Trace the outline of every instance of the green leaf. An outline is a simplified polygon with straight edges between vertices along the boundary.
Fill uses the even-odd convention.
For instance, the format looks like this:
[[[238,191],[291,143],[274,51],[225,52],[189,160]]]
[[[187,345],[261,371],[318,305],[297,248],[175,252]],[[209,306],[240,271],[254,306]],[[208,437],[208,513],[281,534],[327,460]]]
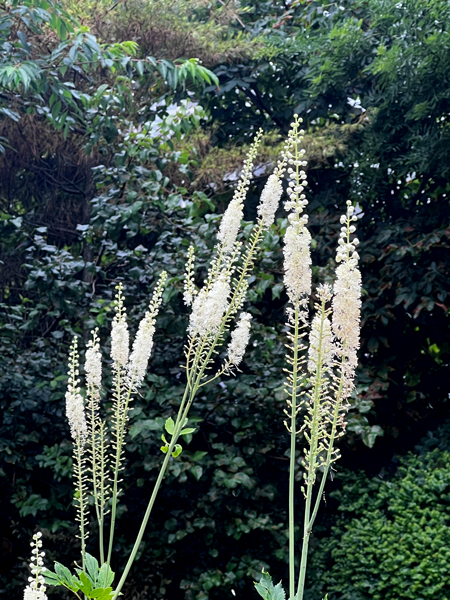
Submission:
[[[181,454],[182,450],[182,446],[178,444],[176,444],[174,450],[172,451],[172,455],[175,459],[176,458]]]
[[[99,567],[97,559],[88,553],[85,553],[85,562],[87,571],[91,578],[94,586],[97,584],[97,580],[99,572]]]
[[[174,431],[174,425],[175,425],[173,420],[170,416],[166,421],[165,424],[165,428],[167,432],[171,435],[173,435]]]
[[[184,435],[191,434],[197,430],[194,428],[185,428],[187,429],[183,429],[180,433],[180,435]]]
[[[111,568],[105,563],[101,567],[98,576],[97,580],[99,587],[105,588],[111,586],[115,575]]]
[[[255,583],[255,587],[257,591],[264,600],[286,600],[286,595],[281,583],[281,582],[274,586],[270,574],[262,570],[262,576],[259,583]]]
[[[54,573],[47,569],[44,574],[45,576],[45,580],[47,584],[57,586],[62,585],[61,581],[59,579],[58,574]]]
[[[113,594],[114,593],[111,587],[107,587],[109,588],[97,588],[91,591],[89,597],[98,600],[109,600]]]
[[[78,573],[79,578],[82,584],[81,588],[79,589],[84,593],[89,596],[90,592],[92,588],[92,583],[89,577],[82,571]]]
[[[72,587],[72,581],[73,577],[69,569],[63,565],[55,561],[54,565],[55,571],[58,577],[61,582],[66,584],[70,587]]]

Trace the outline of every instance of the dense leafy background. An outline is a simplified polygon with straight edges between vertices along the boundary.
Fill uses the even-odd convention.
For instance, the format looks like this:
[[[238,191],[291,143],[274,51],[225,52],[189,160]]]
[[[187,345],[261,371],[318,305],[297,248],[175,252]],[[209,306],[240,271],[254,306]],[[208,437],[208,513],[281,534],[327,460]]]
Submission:
[[[315,281],[331,280],[340,211],[348,197],[358,204],[364,291],[361,367],[340,463],[313,539],[309,598],[366,599],[383,589],[384,573],[395,573],[395,598],[412,598],[411,577],[381,555],[393,535],[407,562],[420,564],[421,535],[439,545],[447,533],[441,521],[450,503],[444,442],[430,454],[414,448],[421,438],[448,417],[450,208],[448,201],[449,144],[450,7],[444,0],[346,0],[342,2],[231,2],[131,0],[125,3],[29,0],[2,3],[0,18],[0,285],[0,445],[0,594],[12,600],[21,598],[32,531],[43,527],[48,556],[69,564],[78,555],[71,510],[71,447],[64,415],[64,394],[67,348],[74,333],[86,340],[92,326],[99,326],[106,358],[114,284],[123,281],[134,328],[144,310],[152,284],[163,267],[171,276],[157,330],[155,353],[142,395],[134,404],[114,566],[119,570],[131,545],[160,462],[159,441],[163,420],[173,413],[183,388],[182,353],[188,315],[182,301],[182,276],[188,244],[197,245],[199,283],[206,270],[220,214],[231,197],[233,184],[253,134],[262,126],[264,139],[246,208],[246,220],[253,220],[258,197],[295,112],[305,120]],[[248,304],[256,325],[241,375],[204,388],[193,410],[198,430],[184,453],[173,463],[126,593],[130,599],[162,598],[200,600],[252,596],[252,580],[264,566],[278,579],[286,576],[286,520],[287,436],[283,425],[284,305],[280,243],[286,224],[281,208],[276,225],[265,239]],[[407,508],[416,527],[403,546],[396,532],[404,526],[391,513],[410,491],[417,500]],[[384,569],[367,570],[361,548],[377,546],[369,534],[383,520],[384,542],[372,556]],[[437,579],[444,577],[449,560],[443,552],[435,566]],[[427,506],[435,511],[423,526],[418,514]],[[345,548],[355,559],[341,563]],[[429,588],[419,589],[423,597],[433,597]],[[393,484],[375,482],[379,474]],[[416,452],[399,462],[395,456]]]

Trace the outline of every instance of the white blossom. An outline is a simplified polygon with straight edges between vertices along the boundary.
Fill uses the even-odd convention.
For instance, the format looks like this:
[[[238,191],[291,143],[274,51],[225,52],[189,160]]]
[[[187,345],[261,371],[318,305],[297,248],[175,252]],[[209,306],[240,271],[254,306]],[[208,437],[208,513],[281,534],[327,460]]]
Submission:
[[[96,331],[93,331],[93,339],[89,341],[85,356],[85,363],[86,383],[90,397],[94,400],[98,399],[102,381],[102,362],[100,350],[100,345],[98,340]]]
[[[232,199],[222,218],[217,237],[222,244],[222,249],[225,254],[231,253],[233,251],[241,222],[243,218],[243,206],[249,186],[253,169],[253,165],[261,139],[262,131],[258,131],[254,141],[247,156],[237,189],[236,189]]]
[[[149,308],[140,323],[138,329],[134,342],[128,365],[128,375],[130,383],[135,387],[139,387],[144,378],[153,346],[153,338],[155,331],[156,318],[162,303],[162,296],[167,278],[167,274],[164,270],[160,275],[158,283],[153,293]]]
[[[250,336],[250,322],[252,318],[250,314],[246,312],[242,312],[236,327],[231,335],[231,340],[228,347],[228,359],[232,365],[238,366],[242,361]]]
[[[284,241],[284,282],[289,299],[293,303],[297,302],[303,297],[309,296],[311,292],[311,256],[310,252],[311,236],[305,225],[308,217],[304,216],[297,221],[290,223],[286,231]]]
[[[31,542],[32,551],[32,555],[30,563],[30,568],[32,575],[29,579],[29,585],[27,585],[24,591],[24,600],[47,600],[45,581],[45,577],[41,574],[47,569],[44,567],[43,558],[46,554],[41,551],[42,545],[41,537],[43,533],[39,532],[33,535],[33,542]]]
[[[211,287],[209,291],[203,288],[194,300],[189,325],[189,333],[193,336],[197,334],[201,336],[211,334],[217,334],[223,317],[228,307],[228,299],[230,292],[230,288],[229,283],[225,275],[221,275]]]
[[[83,445],[87,437],[87,427],[85,415],[84,402],[80,392],[78,374],[78,357],[77,342],[75,338],[72,344],[69,362],[69,373],[68,388],[65,396],[66,402],[66,413],[68,420],[72,437],[76,441]]]
[[[71,434],[74,440],[80,439],[81,441],[86,439],[87,435],[87,429],[83,399],[78,389],[77,389],[70,386],[66,394],[66,413],[69,423]]]
[[[128,361],[129,351],[129,333],[126,318],[126,313],[123,302],[122,289],[123,289],[121,284],[119,284],[116,289],[118,290],[115,299],[115,316],[112,323],[111,340],[111,357],[115,365],[115,368],[121,367],[125,367]]]
[[[281,182],[279,176],[274,173],[268,179],[263,189],[257,211],[259,217],[262,219],[264,227],[270,227],[273,223],[275,218],[275,214],[279,205],[280,199],[283,191]]]
[[[224,252],[228,253],[232,252],[243,217],[243,199],[241,195],[235,195],[230,203],[223,216],[222,219],[217,237],[222,243]]]
[[[184,282],[184,291],[183,298],[186,305],[188,306],[192,305],[193,300],[197,293],[197,292],[194,280],[194,274],[195,252],[194,246],[191,245],[188,250],[185,279]]]
[[[284,152],[288,165],[287,172],[289,181],[287,191],[288,199],[285,204],[285,209],[290,212],[288,219],[289,223],[284,238],[284,282],[289,299],[292,304],[304,303],[311,293],[311,257],[310,252],[311,236],[306,226],[309,217],[301,214],[308,203],[304,193],[307,176],[303,168],[307,164],[303,157],[305,153],[304,149],[297,149],[304,133],[299,127],[301,120],[296,118],[292,124]]]
[[[127,364],[129,352],[129,333],[127,324],[125,320],[117,318],[117,316],[113,319],[111,335],[111,358],[117,365],[124,366]]]
[[[344,386],[344,397],[348,396],[353,386],[354,373],[357,365],[357,351],[359,347],[361,301],[361,276],[358,266],[358,260],[359,256],[356,250],[355,240],[350,241],[350,235],[354,230],[350,224],[355,219],[353,206],[347,201],[347,213],[341,221],[344,225],[341,230],[336,257],[336,261],[340,263],[336,269],[336,280],[334,286],[334,296],[332,306],[333,311],[332,324],[333,332],[340,344],[340,354],[343,360]]]
[[[153,338],[155,330],[154,323],[154,319],[151,318],[151,315],[148,311],[140,323],[133,346],[128,368],[129,376],[135,386],[138,387],[144,378],[153,346]]]

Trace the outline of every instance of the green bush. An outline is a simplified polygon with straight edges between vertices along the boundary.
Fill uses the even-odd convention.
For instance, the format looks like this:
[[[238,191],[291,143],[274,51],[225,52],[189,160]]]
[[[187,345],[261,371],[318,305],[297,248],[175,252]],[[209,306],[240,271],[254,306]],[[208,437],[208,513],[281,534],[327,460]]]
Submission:
[[[332,494],[339,502],[340,515],[330,538],[320,543],[318,553],[322,561],[325,553],[331,563],[328,569],[321,567],[323,589],[330,593],[330,600],[398,600],[449,599],[450,535],[450,453],[435,449],[421,456],[409,455],[401,459],[397,474],[390,480],[375,478],[367,480],[362,474],[348,474],[341,490]],[[316,577],[319,575],[316,562]]]

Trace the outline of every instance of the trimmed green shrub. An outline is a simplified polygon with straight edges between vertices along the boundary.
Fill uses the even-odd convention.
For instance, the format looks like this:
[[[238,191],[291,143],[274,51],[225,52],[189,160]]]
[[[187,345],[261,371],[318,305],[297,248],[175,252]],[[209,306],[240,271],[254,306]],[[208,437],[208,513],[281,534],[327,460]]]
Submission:
[[[318,553],[326,552],[332,565],[320,575],[323,590],[329,591],[330,600],[418,600],[431,599],[448,600],[450,596],[450,453],[435,449],[421,456],[408,455],[400,460],[400,465],[396,474],[390,481],[377,478],[367,480],[363,474],[348,474],[342,489],[332,494],[339,502],[340,515],[330,539],[321,541]],[[316,577],[320,574],[316,565]]]

